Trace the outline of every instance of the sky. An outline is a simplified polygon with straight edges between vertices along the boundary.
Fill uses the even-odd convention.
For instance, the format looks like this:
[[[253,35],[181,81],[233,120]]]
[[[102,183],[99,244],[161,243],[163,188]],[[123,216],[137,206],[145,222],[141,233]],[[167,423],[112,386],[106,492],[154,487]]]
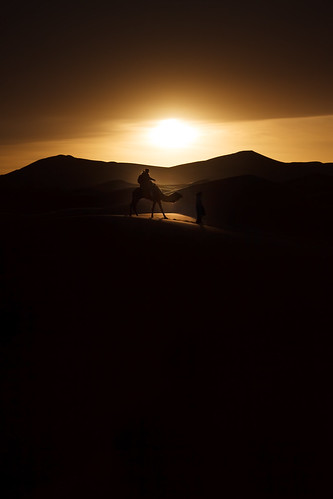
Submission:
[[[170,166],[249,149],[282,161],[312,161],[333,162],[333,64],[332,60],[333,4],[327,0],[305,1],[294,0],[264,1],[156,0],[32,1],[21,3],[14,0],[2,7],[0,21],[1,85],[0,142],[0,173],[5,173],[24,166],[43,157],[65,154],[92,159]],[[193,141],[170,145],[152,140],[152,131],[167,119],[177,119],[195,132]]]

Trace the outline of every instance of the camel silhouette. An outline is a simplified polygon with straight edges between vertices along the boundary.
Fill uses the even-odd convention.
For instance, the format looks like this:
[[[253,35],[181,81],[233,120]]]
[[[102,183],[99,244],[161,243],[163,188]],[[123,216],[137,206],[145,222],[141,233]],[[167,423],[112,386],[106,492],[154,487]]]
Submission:
[[[151,200],[153,202],[152,207],[151,216],[153,219],[154,213],[154,209],[157,202],[159,206],[164,218],[167,219],[167,217],[164,212],[162,204],[162,201],[166,202],[170,202],[174,203],[182,197],[181,193],[175,192],[169,195],[164,194],[157,185],[153,184],[150,192],[141,188],[141,187],[135,189],[132,194],[132,201],[130,205],[130,217],[133,212],[138,216],[137,209],[137,204],[139,200],[143,198]]]

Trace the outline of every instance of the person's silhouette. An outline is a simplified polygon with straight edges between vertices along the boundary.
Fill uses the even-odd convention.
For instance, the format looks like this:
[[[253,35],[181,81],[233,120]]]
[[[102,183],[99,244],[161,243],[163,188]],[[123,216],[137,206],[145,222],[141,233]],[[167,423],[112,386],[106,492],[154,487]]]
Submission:
[[[196,195],[196,217],[197,215],[196,222],[198,224],[202,224],[202,216],[203,218],[206,214],[205,209],[202,203],[202,192],[198,192]]]
[[[146,168],[141,173],[138,178],[138,183],[139,183],[142,190],[149,193],[151,195],[152,193],[154,184],[151,182],[156,180],[149,176],[149,170],[150,169]]]

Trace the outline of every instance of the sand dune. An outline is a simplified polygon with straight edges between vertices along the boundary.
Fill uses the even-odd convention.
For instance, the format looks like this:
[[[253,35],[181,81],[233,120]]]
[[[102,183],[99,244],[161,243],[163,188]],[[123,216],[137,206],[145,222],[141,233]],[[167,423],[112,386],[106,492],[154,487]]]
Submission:
[[[206,211],[205,225],[232,231],[260,231],[264,233],[274,233],[279,236],[312,237],[316,239],[332,239],[332,218],[333,208],[331,200],[333,191],[332,174],[332,165],[315,163],[301,164],[289,164],[278,162],[251,151],[244,151],[237,153],[201,162],[168,168],[156,168],[151,172],[163,192],[168,193],[178,191],[183,197],[174,204],[163,203],[165,213],[177,213],[192,218],[196,218],[195,205],[195,195],[199,190],[203,192],[203,200]],[[29,213],[90,213],[128,214],[133,190],[142,165],[96,162],[65,156],[58,156],[53,158],[46,158],[15,172],[0,177],[0,209],[4,212]],[[145,213],[151,211],[151,202],[143,199],[138,204],[139,212]]]
[[[190,223],[194,224],[195,222],[195,218],[193,217],[189,217],[189,216],[178,213],[172,212],[168,212],[167,215],[167,220],[165,220],[162,214],[158,212],[155,212],[153,218],[151,216],[151,212],[148,212],[144,213],[139,213],[138,218],[150,219],[153,221],[159,220],[163,220],[167,222],[171,222],[174,221],[182,223]],[[135,216],[134,214],[133,217]]]
[[[47,190],[51,191],[60,190],[67,191],[77,189],[97,188],[101,189],[103,183],[112,187],[114,181],[123,181],[131,184],[135,183],[140,172],[146,165],[110,162],[95,161],[78,158],[70,156],[61,155],[42,159],[25,167],[5,175],[0,175],[0,191],[7,190],[21,191],[26,190]],[[314,173],[332,176],[333,172],[333,164],[309,163],[283,163],[264,156],[253,151],[241,151],[236,153],[193,163],[168,168],[149,166],[152,175],[159,184],[169,184],[176,185],[217,180],[235,176],[252,175],[279,182],[302,177]]]
[[[53,197],[49,194],[14,197],[17,210],[8,208],[8,197],[0,215],[0,282],[2,410],[1,440],[5,455],[1,485],[11,492],[8,497],[29,497],[33,499],[114,496],[120,499],[170,497],[176,499],[213,497],[222,480],[228,497],[267,497],[262,475],[292,484],[290,498],[311,490],[316,495],[332,451],[323,449],[332,421],[329,399],[331,388],[331,285],[333,277],[331,239],[327,237],[330,201],[328,183],[317,179],[314,192],[307,182],[289,186],[248,176],[186,186],[180,202],[170,206],[167,221],[158,212],[150,219],[151,204],[140,204],[140,216],[127,216],[131,190],[123,187],[91,197],[88,192]],[[203,192],[208,221],[217,220],[216,227],[194,224],[194,195],[199,187]],[[316,237],[309,214],[316,208],[323,225]],[[304,232],[297,233],[292,224],[300,224],[300,208],[303,212]],[[290,234],[276,230],[289,219]],[[297,200],[296,209],[290,212],[292,199]]]

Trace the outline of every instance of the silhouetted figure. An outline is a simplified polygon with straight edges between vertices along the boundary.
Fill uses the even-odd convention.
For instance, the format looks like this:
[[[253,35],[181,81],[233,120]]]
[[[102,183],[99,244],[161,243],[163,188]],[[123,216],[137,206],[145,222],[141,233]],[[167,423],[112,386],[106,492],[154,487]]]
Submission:
[[[147,168],[142,171],[137,180],[141,187],[135,189],[132,194],[132,201],[130,205],[130,217],[133,212],[138,216],[137,209],[137,204],[140,199],[145,198],[150,200],[153,202],[152,207],[151,217],[153,217],[155,206],[157,202],[159,206],[164,218],[167,218],[164,212],[161,201],[171,202],[173,203],[180,199],[183,196],[177,192],[167,195],[163,193],[157,185],[152,182],[156,180],[149,176],[149,169]]]
[[[177,192],[167,195],[162,192],[156,184],[152,184],[153,187],[152,192],[148,192],[142,188],[137,188],[133,191],[132,196],[132,201],[130,205],[130,217],[133,212],[138,216],[137,208],[137,204],[140,199],[145,198],[150,200],[153,202],[152,206],[151,217],[153,217],[155,206],[157,202],[163,215],[167,219],[162,206],[162,201],[171,202],[173,203],[179,200],[183,196]]]
[[[138,182],[140,185],[141,189],[145,192],[146,192],[151,196],[153,192],[154,185],[152,181],[156,180],[149,176],[149,170],[150,169],[146,168],[141,173],[138,178]]]
[[[206,215],[204,207],[202,203],[202,192],[198,192],[196,195],[196,216],[197,214],[196,223],[198,224],[202,224],[202,217]]]

